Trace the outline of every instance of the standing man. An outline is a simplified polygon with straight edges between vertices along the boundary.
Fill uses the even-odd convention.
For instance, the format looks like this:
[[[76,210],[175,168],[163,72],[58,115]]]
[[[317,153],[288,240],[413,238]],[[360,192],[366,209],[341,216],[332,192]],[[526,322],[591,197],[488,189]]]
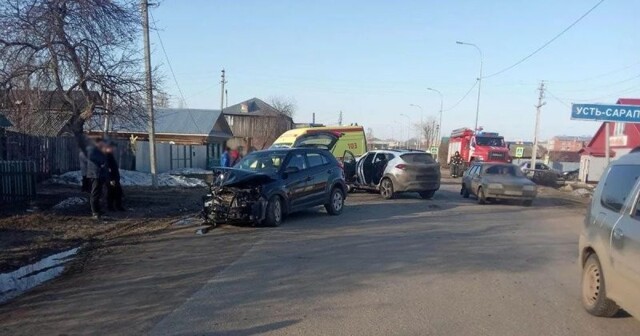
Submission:
[[[91,187],[90,194],[90,203],[93,219],[100,220],[103,213],[100,207],[100,202],[102,195],[102,190],[108,174],[106,165],[105,144],[101,138],[95,140],[94,144],[89,146],[86,151],[87,153],[87,169],[86,176]]]
[[[240,151],[239,153],[238,149],[234,149],[229,152],[230,161],[229,166],[229,167],[233,167],[241,158]]]
[[[87,166],[88,162],[87,156],[84,151],[81,150],[79,153],[79,162],[82,180],[81,183],[81,191],[84,192],[88,193],[91,191],[91,187],[89,179],[87,177]]]
[[[456,151],[450,162],[451,166],[451,177],[454,178],[461,176],[460,171],[462,167],[463,161],[461,156],[459,152],[457,151]]]
[[[120,181],[119,167],[114,154],[115,144],[110,142],[106,147],[106,165],[108,172],[107,195],[107,200],[108,210],[113,211],[117,210],[120,211],[125,211],[122,205],[122,201],[123,193]]]
[[[229,167],[230,165],[230,148],[227,146],[225,146],[225,150],[222,154],[220,162],[220,166],[223,167]]]

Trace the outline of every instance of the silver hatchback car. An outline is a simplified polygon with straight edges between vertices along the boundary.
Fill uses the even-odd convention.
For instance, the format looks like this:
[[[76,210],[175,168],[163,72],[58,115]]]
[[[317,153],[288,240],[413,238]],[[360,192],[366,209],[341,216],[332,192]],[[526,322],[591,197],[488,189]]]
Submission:
[[[609,165],[594,193],[592,201],[587,213],[579,240],[579,261],[582,268],[582,302],[587,311],[593,315],[610,317],[616,314],[621,307],[634,316],[640,317],[640,153],[633,153],[624,156]]]

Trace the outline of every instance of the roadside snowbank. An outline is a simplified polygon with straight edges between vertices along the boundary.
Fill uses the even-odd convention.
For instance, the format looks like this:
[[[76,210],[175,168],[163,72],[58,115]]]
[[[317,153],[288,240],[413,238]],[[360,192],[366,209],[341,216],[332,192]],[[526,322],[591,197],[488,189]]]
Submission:
[[[207,170],[199,168],[178,168],[180,169],[175,169],[168,172],[168,174],[173,175],[204,175],[211,174],[214,172],[211,170]]]
[[[158,174],[158,185],[162,187],[204,187],[208,185],[205,182],[196,178],[190,178],[182,176],[171,175],[166,173]],[[122,186],[151,186],[151,174],[134,171],[120,170]],[[71,171],[58,176],[54,176],[47,182],[55,184],[76,185],[81,185],[81,176],[80,171]]]
[[[53,209],[58,210],[69,208],[74,206],[83,205],[88,203],[88,199],[87,198],[79,197],[70,197],[53,206]]]

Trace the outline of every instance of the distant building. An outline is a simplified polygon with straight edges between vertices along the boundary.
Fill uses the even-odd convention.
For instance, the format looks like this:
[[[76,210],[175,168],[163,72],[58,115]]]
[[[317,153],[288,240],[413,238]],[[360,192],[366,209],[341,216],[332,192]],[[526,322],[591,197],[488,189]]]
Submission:
[[[598,182],[608,163],[605,156],[605,126],[609,127],[609,155],[611,160],[615,160],[621,156],[628,153],[633,149],[640,146],[640,124],[634,123],[620,123],[611,122],[607,123],[602,123],[591,140],[584,148],[580,150],[581,157],[580,164],[580,179],[585,182]],[[640,99],[626,98],[620,98],[616,104],[633,105],[640,105]]]
[[[549,151],[577,152],[579,151],[587,145],[591,139],[590,137],[578,136],[556,136],[549,140],[548,139],[546,146]]]
[[[238,148],[241,152],[245,153],[249,151],[267,148],[283,133],[295,127],[292,118],[280,112],[270,105],[263,101],[257,98],[253,98],[223,109],[223,114],[233,133],[233,138],[228,141],[227,145],[234,148]]]

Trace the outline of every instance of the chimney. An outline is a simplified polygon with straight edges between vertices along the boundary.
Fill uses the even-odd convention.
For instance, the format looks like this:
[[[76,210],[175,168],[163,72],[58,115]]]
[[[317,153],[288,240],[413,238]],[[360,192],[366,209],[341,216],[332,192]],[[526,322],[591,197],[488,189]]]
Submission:
[[[249,108],[248,104],[244,103],[242,103],[241,106],[241,112],[243,113],[247,113],[249,112]]]

